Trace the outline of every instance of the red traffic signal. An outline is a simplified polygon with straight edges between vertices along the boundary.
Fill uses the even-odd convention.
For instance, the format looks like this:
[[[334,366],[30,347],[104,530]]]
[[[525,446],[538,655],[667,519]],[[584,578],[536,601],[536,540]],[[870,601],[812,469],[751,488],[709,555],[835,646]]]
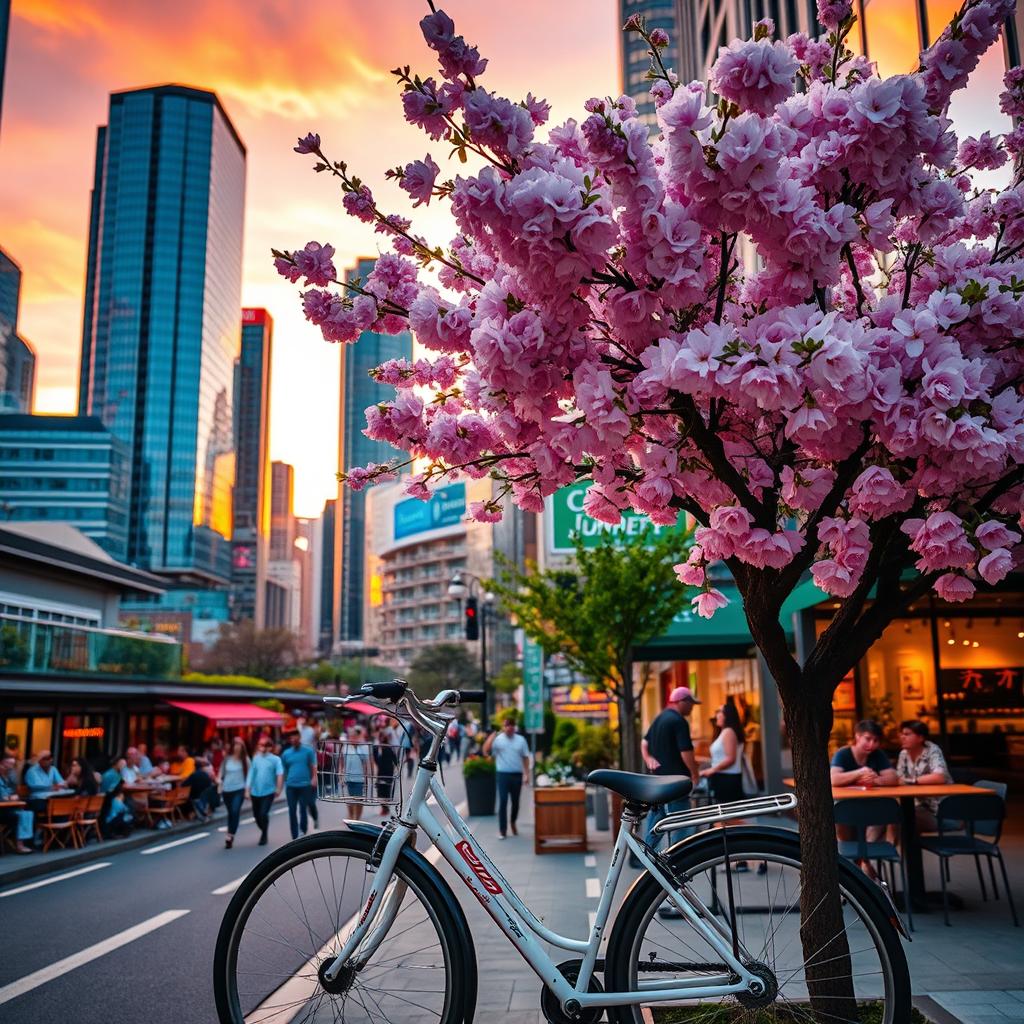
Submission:
[[[464,615],[465,627],[465,639],[472,641],[479,639],[478,600],[476,596],[470,596],[466,598]]]

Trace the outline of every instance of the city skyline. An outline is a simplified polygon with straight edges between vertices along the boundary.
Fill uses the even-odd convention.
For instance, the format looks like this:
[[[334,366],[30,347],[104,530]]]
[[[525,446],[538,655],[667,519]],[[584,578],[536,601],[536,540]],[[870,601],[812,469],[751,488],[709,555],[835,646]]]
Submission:
[[[339,269],[379,252],[380,237],[342,213],[336,192],[291,150],[296,136],[317,129],[331,152],[347,159],[397,213],[410,212],[405,194],[383,180],[386,168],[422,156],[428,145],[419,131],[402,123],[397,89],[384,69],[407,62],[426,74],[435,70],[416,24],[427,6],[417,0],[402,0],[376,12],[372,24],[356,16],[354,3],[288,20],[272,5],[241,5],[240,0],[182,3],[171,9],[147,9],[114,0],[74,8],[47,0],[15,0],[11,17],[0,158],[0,222],[5,224],[3,244],[24,269],[23,328],[38,352],[37,412],[75,411],[88,234],[88,200],[96,126],[104,121],[110,92],[162,82],[182,82],[216,92],[250,153],[242,305],[267,308],[275,320],[277,340],[273,369],[271,458],[296,465],[296,513],[315,517],[336,491],[339,355],[302,316],[297,289],[276,277],[268,254],[271,246],[293,248],[315,238],[335,244]],[[464,3],[448,3],[449,11],[490,60],[487,87],[516,96],[528,88],[551,101],[553,122],[581,114],[587,96],[618,91],[618,6],[570,0],[553,10],[535,0],[520,6],[521,18],[496,33],[484,9]],[[415,211],[417,227],[441,243],[454,233],[446,209],[434,205]],[[444,143],[428,147],[449,174]],[[574,26],[572,45],[567,47],[563,29]]]

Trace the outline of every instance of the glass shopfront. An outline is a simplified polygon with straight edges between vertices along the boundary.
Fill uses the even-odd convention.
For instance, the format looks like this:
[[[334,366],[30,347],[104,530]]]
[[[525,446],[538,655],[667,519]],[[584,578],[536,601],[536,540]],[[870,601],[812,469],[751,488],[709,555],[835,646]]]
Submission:
[[[940,602],[920,601],[907,617],[894,621],[837,690],[833,703],[834,721],[832,748],[849,742],[855,721],[865,717],[874,718],[885,730],[887,747],[898,747],[898,722],[915,718],[927,722],[954,772],[1002,777],[1024,772],[1024,596],[1015,592],[980,596],[966,606],[947,606]],[[818,620],[819,634],[826,622]]]

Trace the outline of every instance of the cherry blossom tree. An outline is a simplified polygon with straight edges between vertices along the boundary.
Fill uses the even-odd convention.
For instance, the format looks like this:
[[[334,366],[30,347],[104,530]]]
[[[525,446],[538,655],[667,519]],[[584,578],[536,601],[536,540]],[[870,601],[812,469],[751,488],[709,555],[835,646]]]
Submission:
[[[505,497],[535,513],[555,489],[588,478],[587,513],[612,523],[629,507],[667,525],[684,509],[700,524],[691,556],[677,570],[701,615],[710,616],[728,600],[708,582],[707,564],[724,560],[735,579],[750,631],[780,691],[801,804],[803,940],[818,955],[808,973],[815,1005],[836,1007],[834,957],[844,955],[827,758],[833,689],[898,613],[929,592],[960,602],[1020,564],[1024,465],[1024,128],[957,141],[946,112],[1013,9],[1013,0],[968,0],[912,73],[885,78],[846,45],[854,22],[850,0],[818,0],[823,36],[778,39],[769,20],[721,51],[706,84],[680,82],[661,60],[668,37],[634,17],[624,26],[649,44],[659,133],[653,141],[629,97],[591,99],[581,116],[541,133],[550,109],[532,94],[518,102],[485,89],[486,61],[433,6],[420,25],[439,67],[429,78],[396,68],[405,117],[460,160],[462,172],[447,180],[431,155],[386,173],[419,204],[448,202],[459,233],[445,246],[419,237],[408,220],[383,210],[366,184],[310,134],[295,147],[340,184],[345,211],[375,228],[390,245],[366,280],[339,283],[328,244],[275,254],[279,272],[306,285],[302,306],[329,342],[351,343],[363,332],[412,329],[429,358],[387,363],[375,372],[397,395],[367,410],[367,434],[406,453],[389,463],[351,471],[346,482],[356,488],[409,468],[408,493],[426,498],[429,484],[457,472],[494,478],[498,496],[470,510],[480,521],[499,519]],[[794,657],[779,618],[782,602],[808,574],[838,607],[802,664]],[[1014,119],[1024,114],[1024,72],[1008,72],[1000,107]],[[980,187],[973,173],[1004,167],[1002,190]]]

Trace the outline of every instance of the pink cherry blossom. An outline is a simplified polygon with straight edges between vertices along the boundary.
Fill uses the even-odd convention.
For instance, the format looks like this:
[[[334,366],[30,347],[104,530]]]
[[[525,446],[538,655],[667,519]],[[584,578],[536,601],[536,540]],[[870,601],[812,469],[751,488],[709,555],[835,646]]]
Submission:
[[[964,576],[957,573],[945,573],[935,581],[935,591],[942,599],[951,602],[958,603],[966,601],[973,597],[976,589],[973,583]]]
[[[717,588],[712,588],[707,591],[701,593],[692,599],[692,604],[701,618],[711,618],[715,611],[728,605],[730,600]]]
[[[736,41],[720,49],[717,60],[711,69],[711,85],[719,95],[736,103],[743,110],[766,115],[792,94],[799,63],[786,43],[762,41]]]
[[[400,182],[401,186],[414,200],[413,207],[429,204],[440,169],[428,153],[424,159],[411,162],[404,168]]]
[[[1010,551],[1005,548],[996,548],[978,561],[977,568],[979,574],[989,585],[995,585],[1008,575],[1013,570],[1013,559]]]

